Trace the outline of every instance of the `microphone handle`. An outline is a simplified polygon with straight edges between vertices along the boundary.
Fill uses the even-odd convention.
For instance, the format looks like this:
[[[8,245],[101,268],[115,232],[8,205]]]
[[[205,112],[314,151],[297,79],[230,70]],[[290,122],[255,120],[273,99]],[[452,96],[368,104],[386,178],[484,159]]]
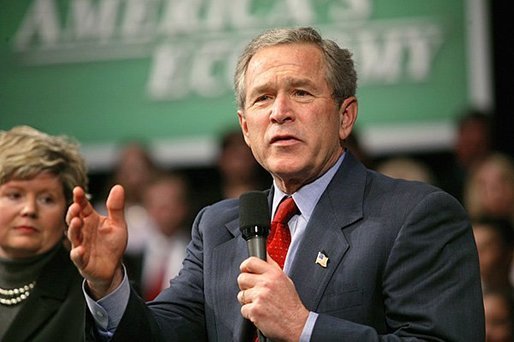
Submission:
[[[250,256],[255,256],[263,260],[267,260],[266,248],[266,244],[267,240],[265,236],[253,236],[247,240],[248,251]],[[260,330],[257,330],[258,338],[258,342],[266,342],[266,338]]]
[[[262,236],[252,236],[251,238],[247,240],[248,251],[250,256],[254,256],[259,258],[263,260],[267,260],[266,251],[266,237]]]

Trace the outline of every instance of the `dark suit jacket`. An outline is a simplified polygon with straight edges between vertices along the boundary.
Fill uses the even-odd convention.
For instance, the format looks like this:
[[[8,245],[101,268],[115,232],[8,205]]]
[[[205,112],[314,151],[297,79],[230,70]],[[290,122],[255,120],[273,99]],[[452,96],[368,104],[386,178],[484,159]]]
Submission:
[[[313,330],[312,341],[370,341],[387,340],[484,341],[484,320],[477,254],[471,229],[465,211],[455,199],[437,188],[420,183],[394,180],[368,170],[348,153],[344,161],[316,206],[290,271],[290,275],[305,306],[319,315]],[[181,274],[147,308],[133,293],[115,336],[115,341],[160,339],[171,341],[249,341],[253,333],[251,325],[242,318],[236,296],[238,292],[237,279],[240,263],[249,256],[238,226],[238,200],[226,200],[206,208],[199,213],[193,226],[192,240]],[[314,262],[320,250],[330,259],[325,269]]]
[[[85,302],[82,290],[82,278],[71,261],[67,250],[61,246],[54,256],[43,269],[34,289],[7,331],[3,341],[15,342],[28,341],[39,341],[43,342],[58,341],[72,342],[84,340]]]

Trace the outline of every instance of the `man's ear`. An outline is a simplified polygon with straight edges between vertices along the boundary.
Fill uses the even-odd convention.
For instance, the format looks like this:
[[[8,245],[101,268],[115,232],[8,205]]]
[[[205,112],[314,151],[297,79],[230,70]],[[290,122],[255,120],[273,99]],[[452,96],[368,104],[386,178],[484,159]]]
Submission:
[[[356,121],[358,113],[358,104],[357,99],[354,95],[345,99],[342,103],[339,108],[340,122],[339,136],[341,141],[345,140],[350,134]]]

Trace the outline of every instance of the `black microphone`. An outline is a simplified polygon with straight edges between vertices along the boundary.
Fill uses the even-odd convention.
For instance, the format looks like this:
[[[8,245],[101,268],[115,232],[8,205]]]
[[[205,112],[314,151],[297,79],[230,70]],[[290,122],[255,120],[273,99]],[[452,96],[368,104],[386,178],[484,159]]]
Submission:
[[[267,237],[269,234],[271,218],[266,193],[259,191],[252,191],[242,194],[239,199],[240,201],[239,213],[240,217],[240,227],[243,237],[247,242],[249,256],[255,256],[263,260],[267,260],[266,253],[266,245]],[[266,339],[260,330],[257,330],[259,342],[264,342]]]
[[[240,227],[243,237],[247,242],[249,256],[255,256],[263,260],[266,260],[266,240],[269,233],[271,219],[267,197],[265,193],[260,191],[253,191],[242,194],[240,197],[240,206],[239,210],[240,220]]]

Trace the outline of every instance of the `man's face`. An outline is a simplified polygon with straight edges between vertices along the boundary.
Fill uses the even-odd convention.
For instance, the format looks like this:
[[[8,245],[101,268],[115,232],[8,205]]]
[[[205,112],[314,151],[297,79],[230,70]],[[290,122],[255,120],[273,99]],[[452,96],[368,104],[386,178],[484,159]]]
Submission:
[[[333,165],[342,152],[340,140],[345,139],[350,133],[357,115],[357,103],[354,97],[348,98],[339,106],[332,96],[332,91],[325,78],[326,72],[321,52],[316,46],[309,44],[286,44],[261,49],[251,59],[246,74],[246,102],[244,110],[237,111],[245,139],[259,163],[273,175],[278,185],[283,191],[291,193],[320,176]]]

